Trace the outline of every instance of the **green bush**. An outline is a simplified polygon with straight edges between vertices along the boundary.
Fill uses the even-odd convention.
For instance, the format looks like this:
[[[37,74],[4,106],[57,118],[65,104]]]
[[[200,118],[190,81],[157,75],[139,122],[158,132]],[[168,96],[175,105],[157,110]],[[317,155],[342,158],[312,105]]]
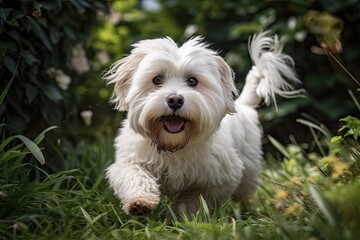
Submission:
[[[46,1],[5,1],[0,6],[0,89],[3,89],[15,71],[16,64],[19,60],[18,70],[12,86],[0,108],[1,121],[11,124],[12,128],[19,133],[27,133],[33,136],[41,129],[54,125],[62,127],[61,131],[67,130],[76,132],[82,100],[84,96],[81,86],[86,86],[88,80],[94,80],[99,73],[91,60],[95,59],[97,51],[94,46],[93,31],[102,23],[109,8],[110,2],[98,0],[90,1],[79,0],[65,1],[58,0]]]

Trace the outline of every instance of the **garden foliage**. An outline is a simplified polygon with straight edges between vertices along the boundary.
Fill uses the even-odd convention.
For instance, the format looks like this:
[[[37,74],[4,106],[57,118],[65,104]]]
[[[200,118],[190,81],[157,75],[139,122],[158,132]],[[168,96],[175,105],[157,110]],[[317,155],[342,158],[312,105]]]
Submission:
[[[102,23],[108,10],[110,2],[106,1],[85,1],[81,0],[63,1],[59,0],[45,1],[1,1],[0,8],[0,88],[3,89],[15,72],[17,62],[19,62],[14,81],[0,109],[0,115],[3,121],[10,124],[16,132],[29,134],[35,136],[37,132],[49,126],[56,125],[65,130],[77,131],[75,126],[82,122],[77,121],[83,95],[81,91],[86,85],[88,79],[94,79],[94,75],[99,75],[95,72],[94,63],[88,59],[95,59],[96,51],[94,47],[94,29]]]

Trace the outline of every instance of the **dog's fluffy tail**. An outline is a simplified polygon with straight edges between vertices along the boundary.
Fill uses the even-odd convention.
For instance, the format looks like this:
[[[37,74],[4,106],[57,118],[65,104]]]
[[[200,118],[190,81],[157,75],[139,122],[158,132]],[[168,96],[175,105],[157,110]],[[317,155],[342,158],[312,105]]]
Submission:
[[[278,95],[282,97],[289,98],[296,97],[305,91],[302,89],[294,89],[293,85],[299,84],[300,82],[294,70],[294,61],[290,56],[282,52],[284,46],[283,41],[280,41],[276,35],[273,37],[269,36],[269,30],[255,34],[249,41],[249,53],[254,65],[246,77],[246,82],[240,97],[240,101],[248,105],[257,106],[263,100],[268,105],[273,102],[276,107],[276,96]]]

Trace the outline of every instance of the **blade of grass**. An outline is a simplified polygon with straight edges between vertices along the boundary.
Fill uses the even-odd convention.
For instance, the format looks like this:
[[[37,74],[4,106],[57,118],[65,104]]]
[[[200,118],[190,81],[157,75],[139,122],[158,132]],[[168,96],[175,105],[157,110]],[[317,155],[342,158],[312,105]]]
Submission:
[[[178,220],[176,215],[172,209],[171,209],[170,205],[167,205],[169,211],[171,216],[171,218],[173,222],[177,222]]]
[[[318,130],[324,134],[327,139],[330,139],[331,137],[330,133],[323,128],[309,121],[302,119],[297,119],[296,121],[302,124],[311,128],[317,129]]]
[[[39,162],[41,165],[45,164],[45,159],[40,149],[36,144],[26,137],[22,135],[16,135],[15,137],[21,140],[31,152],[34,156]]]
[[[325,217],[332,226],[335,226],[335,221],[333,215],[330,210],[327,204],[321,196],[320,194],[314,185],[310,185],[309,188],[310,193],[312,197],[316,203],[320,210],[324,215]]]
[[[211,220],[210,212],[206,201],[203,197],[203,196],[200,195],[200,200],[199,198],[201,208],[205,214],[205,215],[207,219],[207,220]]]
[[[5,147],[6,146],[12,141],[17,138],[15,136],[11,136],[7,138],[0,144],[0,151],[3,151]]]
[[[360,105],[358,101],[351,90],[348,90],[348,92],[352,99],[354,103],[360,112]]]
[[[290,156],[286,149],[282,144],[272,137],[273,136],[268,135],[268,138],[272,144],[277,150],[281,152],[283,156],[284,156],[288,159],[290,159]]]
[[[322,146],[318,138],[318,137],[315,132],[313,128],[310,128],[310,131],[314,139],[314,140],[320,151],[320,152],[324,158],[326,156],[325,151]]]
[[[41,141],[45,138],[45,134],[50,131],[59,127],[56,126],[52,126],[47,128],[37,136],[33,141],[36,145],[37,144],[41,143]]]
[[[3,92],[1,93],[0,98],[0,105],[1,105],[11,86],[15,78],[18,66],[19,66],[20,61],[20,57],[19,56],[17,64],[15,68],[15,70],[10,80],[6,86]]]
[[[22,135],[14,135],[16,136],[12,136],[4,140],[0,145],[0,151],[2,151],[5,147],[7,145],[12,141],[17,138],[22,141],[25,145],[30,151],[34,156],[42,165],[45,164],[45,160],[43,155],[39,147],[32,141],[26,137]]]
[[[350,78],[360,86],[360,84],[357,80],[346,68],[333,54],[329,51],[325,45],[322,46],[323,48],[329,56],[331,56],[342,69],[347,73]]]

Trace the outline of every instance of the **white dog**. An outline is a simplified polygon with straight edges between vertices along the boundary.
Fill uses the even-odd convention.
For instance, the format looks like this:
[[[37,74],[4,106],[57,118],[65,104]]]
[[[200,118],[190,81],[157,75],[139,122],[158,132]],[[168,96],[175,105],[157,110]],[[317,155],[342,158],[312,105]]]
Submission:
[[[168,196],[173,200],[172,210],[176,213],[195,213],[199,206],[199,196],[203,197],[210,208],[214,208],[215,204],[231,198],[237,201],[244,200],[258,188],[262,156],[261,142],[262,132],[256,109],[262,98],[266,103],[275,102],[275,95],[290,97],[298,95],[302,90],[293,90],[292,85],[283,78],[296,83],[300,82],[293,70],[293,59],[282,52],[282,44],[277,37],[270,37],[267,32],[261,32],[253,37],[249,44],[249,51],[254,65],[247,75],[245,85],[240,96],[235,100],[237,92],[232,71],[225,61],[203,41],[202,37],[195,37],[179,47],[171,38],[144,40],[134,44],[130,55],[116,62],[105,75],[104,79],[110,84],[115,84],[113,99],[117,109],[128,112],[128,118],[123,122],[123,126],[115,142],[116,154],[116,161],[108,167],[106,176],[117,197],[121,200],[125,213],[132,215],[147,215],[158,207],[162,193]]]

